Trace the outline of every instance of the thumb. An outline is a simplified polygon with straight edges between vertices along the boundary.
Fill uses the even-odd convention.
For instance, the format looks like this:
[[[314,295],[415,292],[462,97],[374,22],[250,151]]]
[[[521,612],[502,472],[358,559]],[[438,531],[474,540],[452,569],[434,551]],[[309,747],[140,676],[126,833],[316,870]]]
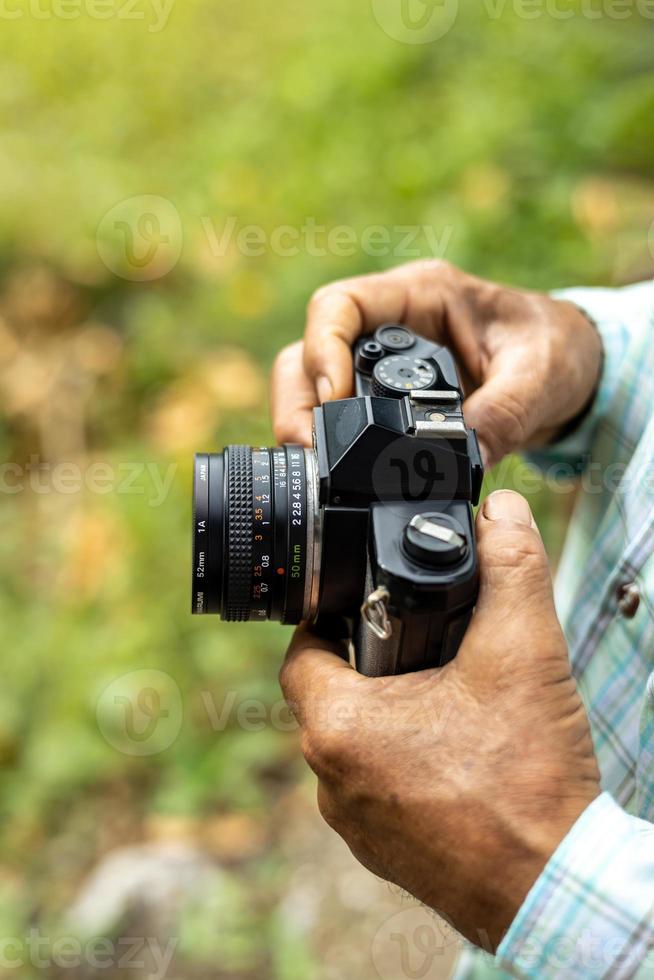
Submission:
[[[478,677],[486,665],[492,677],[507,668],[513,673],[531,662],[562,658],[568,670],[567,650],[555,611],[550,570],[543,542],[527,501],[519,494],[509,491],[498,491],[487,498],[479,512],[476,525],[480,579],[480,591],[476,609],[460,653],[462,666],[468,666]]]

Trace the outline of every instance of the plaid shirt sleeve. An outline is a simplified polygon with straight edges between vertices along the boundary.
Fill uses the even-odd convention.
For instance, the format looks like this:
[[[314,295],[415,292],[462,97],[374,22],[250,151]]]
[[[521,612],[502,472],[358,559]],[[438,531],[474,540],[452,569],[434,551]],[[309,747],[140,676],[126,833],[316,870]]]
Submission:
[[[626,980],[637,975],[654,976],[654,825],[629,815],[617,805],[608,793],[604,793],[589,806],[557,849],[526,899],[497,953],[498,963],[506,970],[517,977],[544,980]]]
[[[587,313],[596,324],[604,345],[604,362],[598,390],[590,410],[578,428],[567,438],[543,450],[529,453],[527,458],[535,465],[543,468],[555,462],[570,466],[577,471],[584,469],[598,424],[606,416],[622,385],[630,383],[630,371],[624,370],[629,362],[630,347],[638,342],[643,331],[651,329],[651,312],[654,307],[654,280],[619,289],[581,287],[554,292],[554,298],[570,301]]]
[[[530,892],[499,949],[498,962],[508,972],[519,977],[543,980],[621,980],[633,977],[654,977],[654,824],[626,813],[608,792],[603,794],[585,811],[550,860]],[[633,452],[650,418],[651,395],[645,400],[635,397],[646,382],[642,372],[649,370],[642,360],[643,344],[652,333],[654,318],[654,281],[619,290],[576,289],[557,294],[584,309],[598,325],[605,349],[603,372],[595,401],[579,428],[566,440],[530,457],[542,465],[562,461],[583,469],[600,428],[629,433],[628,444]]]

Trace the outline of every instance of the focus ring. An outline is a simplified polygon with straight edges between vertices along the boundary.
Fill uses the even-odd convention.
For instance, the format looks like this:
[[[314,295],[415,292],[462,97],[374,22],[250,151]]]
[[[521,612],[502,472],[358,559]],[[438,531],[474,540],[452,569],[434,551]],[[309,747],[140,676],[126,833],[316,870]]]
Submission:
[[[252,507],[253,495],[253,483],[251,450],[249,446],[230,446],[227,451],[228,474],[227,498],[228,502],[227,555],[227,578],[224,609],[224,619],[230,621],[242,621],[249,619],[251,590],[252,560],[253,513]]]

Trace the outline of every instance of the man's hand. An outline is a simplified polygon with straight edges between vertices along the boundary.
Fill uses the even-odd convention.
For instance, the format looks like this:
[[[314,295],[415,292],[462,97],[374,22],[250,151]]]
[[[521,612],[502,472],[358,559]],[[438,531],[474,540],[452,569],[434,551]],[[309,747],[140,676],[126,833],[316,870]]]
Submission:
[[[557,301],[543,294],[504,287],[477,278],[440,261],[423,261],[405,265],[384,273],[343,280],[320,289],[310,302],[304,340],[284,349],[277,358],[272,385],[272,408],[276,438],[281,442],[311,443],[311,409],[321,401],[351,396],[353,385],[351,346],[358,336],[388,321],[401,322],[451,349],[457,359],[468,398],[464,407],[467,424],[477,429],[486,463],[493,466],[508,452],[548,442],[590,403],[599,379],[602,354],[601,338],[586,317],[570,303]]]
[[[319,778],[319,806],[327,822],[341,834],[357,858],[374,873],[393,882],[443,914],[472,942],[497,946],[529,890],[560,841],[599,792],[599,778],[587,717],[570,671],[566,646],[554,609],[548,564],[541,539],[525,499],[504,490],[487,498],[477,520],[481,589],[478,606],[457,658],[444,668],[389,678],[366,678],[356,673],[330,644],[300,628],[295,637],[280,676],[285,695],[301,724],[304,754]]]

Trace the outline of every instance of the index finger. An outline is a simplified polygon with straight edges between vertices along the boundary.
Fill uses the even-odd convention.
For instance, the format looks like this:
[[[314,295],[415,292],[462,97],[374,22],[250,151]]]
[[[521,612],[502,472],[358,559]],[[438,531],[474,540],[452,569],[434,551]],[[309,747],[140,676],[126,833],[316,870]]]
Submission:
[[[353,390],[352,346],[360,335],[374,329],[384,322],[402,321],[406,318],[408,287],[403,277],[395,271],[359,277],[334,283],[315,292],[309,306],[305,333],[304,366],[306,376],[313,382],[319,401],[349,397]]]
[[[321,638],[305,627],[299,627],[295,633],[280,673],[280,683],[285,698],[302,726],[320,714],[318,707],[330,698],[345,696],[362,685],[366,680],[353,669],[344,657],[345,650],[342,644]]]
[[[303,342],[299,341],[281,350],[274,363],[271,379],[270,397],[274,434],[279,444],[296,443],[310,447],[312,440],[312,414],[317,402],[314,385],[305,373],[303,365]]]
[[[311,442],[313,408],[324,401],[348,397],[353,393],[353,371],[352,346],[359,335],[393,319],[402,319],[407,305],[405,285],[400,283],[399,269],[386,273],[360,277],[336,282],[317,291],[309,304],[305,340],[282,349],[274,364],[271,383],[271,403],[273,426],[276,438],[281,443],[297,442],[309,446]]]
[[[359,336],[389,322],[402,322],[420,333],[438,339],[444,324],[444,295],[453,271],[447,264],[437,260],[423,260],[396,267],[388,271],[337,281],[318,290],[309,305],[303,346],[294,345],[282,352],[273,372],[272,393],[273,423],[279,441],[299,441],[308,446],[311,440],[312,409],[323,401],[349,397],[353,392],[353,369],[352,346]]]

